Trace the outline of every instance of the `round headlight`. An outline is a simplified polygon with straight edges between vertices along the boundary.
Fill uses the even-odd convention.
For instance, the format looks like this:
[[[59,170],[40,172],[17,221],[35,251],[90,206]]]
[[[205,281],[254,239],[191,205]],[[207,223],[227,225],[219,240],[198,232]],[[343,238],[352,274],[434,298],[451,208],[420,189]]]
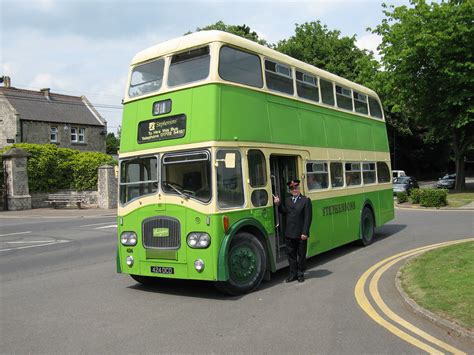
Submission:
[[[210,238],[209,234],[205,233],[204,233],[193,232],[188,235],[187,239],[187,243],[189,247],[194,248],[207,248],[210,244],[211,239]]]
[[[187,238],[187,242],[188,246],[192,247],[193,249],[198,243],[199,239],[199,235],[196,233],[190,233]]]
[[[121,235],[121,243],[126,246],[135,246],[137,243],[137,235],[133,232],[123,232]]]
[[[129,267],[133,266],[134,261],[133,257],[129,255],[129,256],[126,257],[126,263]]]
[[[206,248],[210,243],[210,238],[208,234],[201,234],[199,241],[199,247]]]
[[[200,259],[196,259],[198,260],[195,260],[194,264],[196,271],[201,272],[204,270],[204,262]]]

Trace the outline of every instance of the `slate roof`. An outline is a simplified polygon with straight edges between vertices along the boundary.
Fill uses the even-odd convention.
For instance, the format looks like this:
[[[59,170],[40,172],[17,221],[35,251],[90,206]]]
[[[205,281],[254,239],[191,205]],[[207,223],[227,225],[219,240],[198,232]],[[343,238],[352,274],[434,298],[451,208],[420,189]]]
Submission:
[[[0,87],[0,94],[3,94],[19,115],[21,120],[38,121],[56,123],[78,124],[92,126],[101,126],[105,127],[106,122],[84,96],[81,97],[50,93],[48,100],[43,92],[27,90],[10,87],[8,88]]]

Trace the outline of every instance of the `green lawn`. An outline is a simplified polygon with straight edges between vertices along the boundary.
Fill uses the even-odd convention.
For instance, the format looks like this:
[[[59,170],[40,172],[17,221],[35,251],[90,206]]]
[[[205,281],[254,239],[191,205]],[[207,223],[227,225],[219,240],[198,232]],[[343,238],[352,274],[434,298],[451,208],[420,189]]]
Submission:
[[[409,296],[421,306],[444,318],[451,320],[470,330],[474,330],[474,242],[467,242],[438,249],[428,252],[410,261],[402,268],[401,275],[402,286]]]
[[[448,194],[447,201],[448,199],[448,206],[453,207],[458,207],[463,206],[473,201],[474,201],[474,192],[466,192],[462,193],[452,193]]]

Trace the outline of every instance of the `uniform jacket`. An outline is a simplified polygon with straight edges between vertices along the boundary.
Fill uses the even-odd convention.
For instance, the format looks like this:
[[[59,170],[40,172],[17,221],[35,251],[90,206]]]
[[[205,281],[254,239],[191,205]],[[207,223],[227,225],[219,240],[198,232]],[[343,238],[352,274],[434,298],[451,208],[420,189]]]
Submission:
[[[309,232],[312,219],[312,205],[310,199],[300,194],[294,204],[291,196],[286,198],[284,202],[279,205],[279,211],[287,216],[285,231],[285,237],[299,240],[302,234],[309,236]]]

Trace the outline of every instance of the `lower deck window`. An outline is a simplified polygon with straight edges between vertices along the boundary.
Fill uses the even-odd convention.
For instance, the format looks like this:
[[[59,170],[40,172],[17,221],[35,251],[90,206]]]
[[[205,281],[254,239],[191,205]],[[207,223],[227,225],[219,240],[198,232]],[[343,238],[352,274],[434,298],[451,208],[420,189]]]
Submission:
[[[331,185],[333,188],[342,187],[344,186],[344,182],[343,169],[342,163],[335,162],[331,162],[330,165]]]
[[[225,208],[240,207],[244,205],[244,192],[242,174],[241,155],[239,151],[233,150],[221,150],[217,152],[216,160],[218,164],[217,171],[217,189],[218,199],[217,203],[220,208]]]
[[[361,185],[361,167],[359,162],[351,162],[345,164],[345,168],[346,186],[350,186]]]
[[[143,157],[125,160],[120,163],[120,181],[119,188],[120,202],[124,204],[139,197],[157,192],[158,186],[158,158],[154,156],[152,157]]]
[[[307,181],[308,189],[311,190],[327,189],[329,185],[328,166],[327,162],[320,162],[314,161],[306,163]]]
[[[376,182],[375,163],[364,163],[362,164],[363,170],[363,178],[364,184],[372,184]]]
[[[190,152],[174,154],[167,154],[163,156],[162,169],[162,180],[161,184],[163,193],[181,195],[187,198],[192,198],[202,202],[209,202],[211,198],[211,173],[210,154],[206,151],[200,151],[198,152]]]

